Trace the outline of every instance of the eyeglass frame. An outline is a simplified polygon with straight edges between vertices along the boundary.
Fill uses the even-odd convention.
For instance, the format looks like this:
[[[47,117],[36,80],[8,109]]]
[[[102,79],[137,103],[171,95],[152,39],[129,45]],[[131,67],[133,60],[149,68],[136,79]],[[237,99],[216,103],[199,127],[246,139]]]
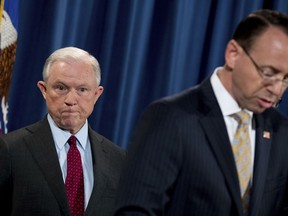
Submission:
[[[287,88],[288,86],[288,77],[287,77],[283,79],[282,80],[275,77],[275,75],[269,75],[265,73],[265,72],[261,66],[259,66],[246,49],[245,47],[240,45],[244,52],[250,60],[258,72],[258,73],[264,82],[267,82],[267,84],[275,84],[277,82],[281,82],[284,87]]]
[[[288,87],[288,77],[286,78],[287,80],[283,79],[283,80],[276,78],[275,75],[269,75],[265,74],[265,72],[256,62],[252,57],[244,46],[240,45],[239,45],[243,50],[244,52],[250,60],[258,72],[258,73],[264,82],[266,81],[268,85],[269,84],[275,84],[275,83],[280,81],[286,90]],[[277,103],[273,106],[278,107],[282,100],[282,98],[279,98]]]

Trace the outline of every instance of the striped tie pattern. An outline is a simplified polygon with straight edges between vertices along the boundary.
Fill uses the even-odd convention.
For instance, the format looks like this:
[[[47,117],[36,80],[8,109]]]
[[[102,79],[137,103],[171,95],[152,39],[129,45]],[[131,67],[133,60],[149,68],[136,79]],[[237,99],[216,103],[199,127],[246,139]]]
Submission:
[[[232,115],[233,118],[238,122],[238,126],[233,140],[232,147],[236,163],[239,181],[240,185],[241,195],[244,213],[248,211],[249,202],[250,188],[250,181],[252,172],[251,155],[251,149],[249,133],[248,128],[250,121],[250,117],[247,112],[243,110],[239,112]]]

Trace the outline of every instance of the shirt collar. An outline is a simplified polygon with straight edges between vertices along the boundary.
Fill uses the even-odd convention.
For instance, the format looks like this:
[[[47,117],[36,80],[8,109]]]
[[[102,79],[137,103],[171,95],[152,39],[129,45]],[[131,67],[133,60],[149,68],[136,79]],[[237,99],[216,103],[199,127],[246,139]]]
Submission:
[[[72,134],[69,131],[65,130],[64,130],[58,127],[52,118],[50,114],[47,115],[48,122],[50,126],[53,138],[56,145],[59,149],[62,149],[67,142],[67,141]],[[87,119],[85,123],[82,127],[74,136],[76,136],[77,139],[80,144],[85,151],[85,147],[86,149],[88,138],[88,124]]]
[[[219,67],[215,69],[211,77],[211,84],[216,97],[222,113],[225,116],[231,116],[231,115],[240,111],[241,111],[241,108],[236,101],[230,94],[223,85],[219,78],[217,74],[219,70],[223,68],[224,67]],[[254,113],[245,109],[245,112],[246,110],[249,114],[251,118],[253,114]]]

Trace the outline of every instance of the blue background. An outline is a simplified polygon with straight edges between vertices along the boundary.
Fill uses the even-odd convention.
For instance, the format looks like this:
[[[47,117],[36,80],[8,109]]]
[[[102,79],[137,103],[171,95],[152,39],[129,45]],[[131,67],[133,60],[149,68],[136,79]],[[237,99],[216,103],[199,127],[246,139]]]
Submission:
[[[276,9],[283,12],[288,13],[288,0],[277,1],[249,0],[105,0],[19,0],[18,41],[17,55],[11,84],[9,100],[9,120],[8,127],[9,131],[14,130],[42,119],[46,113],[45,102],[36,85],[37,81],[42,79],[42,69],[45,59],[56,49],[67,46],[77,46],[90,52],[99,60],[102,71],[102,84],[104,88],[104,92],[96,105],[93,113],[89,119],[90,124],[94,129],[120,146],[126,149],[133,129],[144,108],[154,100],[161,97],[175,93],[200,82],[218,66],[223,65],[225,47],[239,21],[253,11],[262,8]],[[280,108],[281,112],[288,113],[288,100],[286,94]]]

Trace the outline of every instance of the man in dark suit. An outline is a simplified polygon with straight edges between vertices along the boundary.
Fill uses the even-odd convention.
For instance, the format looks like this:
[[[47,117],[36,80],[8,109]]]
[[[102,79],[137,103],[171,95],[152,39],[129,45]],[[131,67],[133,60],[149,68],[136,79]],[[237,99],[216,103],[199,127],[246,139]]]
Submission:
[[[133,134],[128,150],[127,164],[120,179],[115,216],[139,215],[200,216],[269,216],[288,215],[288,126],[287,119],[274,108],[288,85],[288,16],[273,11],[261,10],[250,15],[239,24],[234,34],[233,39],[228,42],[225,52],[225,65],[215,69],[214,73],[199,85],[176,95],[157,100],[148,107],[141,118]],[[248,149],[245,158],[248,165],[238,169],[239,159],[236,149],[238,137],[236,131],[240,131],[248,137],[243,145]],[[235,116],[239,111],[246,113],[248,121],[243,132]],[[248,177],[246,184],[242,183],[244,168]]]
[[[39,81],[37,85],[46,101],[48,115],[41,121],[34,124],[9,133],[0,137],[0,215],[27,216],[73,216],[84,215],[111,216],[115,195],[118,185],[118,181],[125,156],[125,152],[107,139],[91,129],[87,121],[88,116],[92,113],[95,104],[104,89],[100,85],[100,68],[97,60],[91,55],[85,51],[74,47],[68,47],[54,51],[46,61],[43,71],[43,81]],[[69,137],[73,137],[74,142],[68,143]],[[68,186],[68,177],[71,184]]]

